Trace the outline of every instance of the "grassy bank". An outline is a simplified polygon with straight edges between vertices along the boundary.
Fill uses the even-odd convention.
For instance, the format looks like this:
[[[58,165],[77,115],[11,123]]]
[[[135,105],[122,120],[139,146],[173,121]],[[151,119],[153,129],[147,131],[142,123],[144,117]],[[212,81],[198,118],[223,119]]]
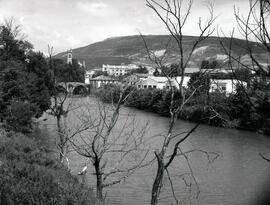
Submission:
[[[92,190],[80,184],[77,178],[71,175],[67,168],[62,165],[48,149],[34,139],[21,134],[0,130],[0,204],[11,205],[25,204],[30,205],[34,204],[39,205],[45,204],[48,205],[52,204],[57,205],[87,205],[96,204]]]

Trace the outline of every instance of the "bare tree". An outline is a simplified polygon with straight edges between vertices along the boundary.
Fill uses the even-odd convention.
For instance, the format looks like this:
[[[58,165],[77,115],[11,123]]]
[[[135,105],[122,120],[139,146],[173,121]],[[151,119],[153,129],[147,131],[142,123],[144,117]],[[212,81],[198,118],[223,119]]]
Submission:
[[[229,39],[220,39],[220,42],[226,55],[228,55],[229,61],[229,65],[233,69],[241,67],[246,69],[252,71],[255,75],[260,76],[265,79],[266,78],[270,79],[269,59],[270,61],[270,35],[269,26],[270,2],[267,0],[249,0],[249,9],[246,16],[241,15],[239,8],[234,8],[234,15],[237,23],[237,27],[240,33],[245,41],[245,45],[241,45],[241,49],[246,49],[246,52],[249,57],[251,61],[248,63],[241,61],[241,57],[233,53],[233,46],[234,30],[232,32]],[[257,54],[264,54],[264,57],[267,61],[267,63],[263,62],[261,57]],[[221,33],[225,36],[224,32]]]
[[[269,93],[270,85],[270,23],[270,0],[249,0],[249,9],[247,12],[246,16],[241,13],[239,8],[234,8],[234,14],[238,29],[244,40],[245,45],[241,45],[241,49],[245,49],[246,54],[249,58],[249,62],[242,61],[242,57],[232,52],[235,47],[234,43],[234,29],[227,40],[219,39],[225,54],[228,56],[228,65],[236,79],[235,73],[236,69],[240,68],[251,72],[253,77],[249,79],[248,88],[241,83],[239,88],[241,92],[243,92],[247,102],[251,108],[251,111],[261,115],[261,128],[265,127],[269,127],[269,112],[261,109],[260,104],[266,106],[267,102],[269,108],[270,92]],[[264,160],[269,161],[269,159],[265,157],[260,153],[260,155]],[[259,92],[256,91],[258,83],[260,85]],[[225,36],[224,32],[221,33]]]
[[[9,17],[4,20],[4,25],[9,31],[12,35],[13,37],[21,40],[24,40],[26,37],[24,33],[22,33],[21,25],[20,25],[16,23],[16,19],[13,17]]]
[[[53,47],[52,47],[48,45],[49,61],[49,68],[52,72],[53,83],[52,90],[52,103],[48,112],[47,113],[55,117],[57,122],[57,129],[58,137],[57,148],[59,151],[59,158],[62,163],[63,163],[65,158],[68,163],[67,153],[68,149],[69,141],[65,132],[65,128],[64,121],[67,116],[68,112],[75,109],[75,108],[72,104],[72,98],[68,98],[70,97],[68,92],[62,92],[59,90],[58,83],[56,77],[56,66],[54,65],[53,56]],[[66,90],[68,90],[67,86],[65,83]]]
[[[172,39],[176,45],[179,58],[177,61],[177,67],[178,73],[182,76],[180,81],[172,81],[169,73],[164,73],[168,80],[170,87],[171,94],[170,113],[170,121],[166,136],[164,138],[161,148],[154,153],[157,161],[157,173],[152,188],[151,205],[155,205],[158,204],[158,200],[161,187],[165,172],[169,175],[169,171],[168,169],[177,155],[186,156],[179,147],[198,127],[201,123],[197,123],[191,130],[180,133],[174,133],[174,127],[177,119],[186,104],[191,98],[196,91],[196,88],[188,97],[185,88],[183,88],[184,77],[186,68],[191,59],[193,53],[200,43],[211,35],[215,31],[211,27],[215,19],[213,12],[213,5],[209,3],[207,6],[211,15],[204,23],[200,17],[198,24],[200,33],[197,39],[188,50],[185,50],[184,45],[184,37],[183,30],[191,13],[192,6],[193,2],[190,0],[187,3],[187,7],[184,11],[184,1],[180,0],[175,0],[171,1],[167,0],[163,0],[162,3],[154,0],[146,0],[147,6],[154,11],[154,12],[166,27]],[[163,64],[164,56],[156,58],[147,46],[145,39],[143,38],[150,59],[160,68]],[[169,146],[173,146],[173,150],[171,154],[168,149]],[[173,82],[179,85],[177,86],[180,90],[174,88]],[[176,97],[176,92],[180,92],[180,98]],[[172,190],[173,190],[173,185],[169,177]],[[174,198],[176,199],[176,204],[178,202],[173,191]],[[166,55],[167,51],[163,54]],[[182,136],[183,138],[177,139]]]
[[[135,119],[128,115],[121,116],[120,111],[122,104],[125,102],[129,95],[125,91],[120,94],[119,102],[112,104],[105,104],[98,101],[91,106],[90,104],[81,107],[81,112],[78,113],[78,124],[74,126],[74,129],[70,131],[69,140],[73,148],[77,153],[90,161],[94,168],[94,175],[96,179],[96,197],[103,202],[105,198],[103,189],[122,182],[139,168],[146,166],[151,162],[147,158],[149,150],[144,142],[144,137],[147,130],[147,125],[139,129],[136,126]]]

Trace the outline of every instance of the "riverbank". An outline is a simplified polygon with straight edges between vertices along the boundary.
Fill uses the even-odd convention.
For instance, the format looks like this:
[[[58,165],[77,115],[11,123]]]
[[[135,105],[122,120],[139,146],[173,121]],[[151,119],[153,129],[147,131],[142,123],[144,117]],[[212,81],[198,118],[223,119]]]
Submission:
[[[263,134],[270,135],[270,117],[268,111],[270,107],[269,103],[265,102],[257,102],[257,107],[256,109],[247,102],[246,97],[241,91],[233,95],[228,96],[223,93],[215,92],[217,93],[200,93],[196,94],[187,102],[183,108],[183,110],[178,117],[183,120],[191,122],[201,122],[202,124],[206,124],[217,127],[222,127],[246,130],[257,132]],[[158,114],[162,116],[170,117],[169,109],[170,105],[171,95],[170,91],[166,90],[150,89],[142,89],[130,88],[127,92],[132,91],[128,99],[124,104],[126,106]],[[121,90],[119,87],[113,86],[114,87],[107,86],[92,92],[105,103],[117,102],[119,98]],[[175,95],[175,99],[180,98],[177,92]],[[179,99],[174,101],[177,103]]]
[[[97,204],[92,190],[87,187],[80,184],[77,178],[70,174],[69,170],[57,160],[54,154],[38,140],[38,136],[31,138],[23,134],[12,132],[7,132],[0,128],[0,204],[10,205],[13,204],[54,204],[59,205],[74,204]]]

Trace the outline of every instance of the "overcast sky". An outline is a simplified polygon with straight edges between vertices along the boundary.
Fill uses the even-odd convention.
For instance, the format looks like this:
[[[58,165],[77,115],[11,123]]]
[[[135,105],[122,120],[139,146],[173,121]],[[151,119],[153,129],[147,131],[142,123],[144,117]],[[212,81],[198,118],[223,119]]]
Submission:
[[[22,25],[23,30],[26,35],[28,40],[33,43],[36,50],[47,52],[47,45],[49,44],[54,46],[55,53],[78,47],[83,46],[115,36],[136,35],[140,32],[144,34],[167,34],[166,30],[152,10],[147,7],[144,0],[0,0],[0,21],[8,17],[14,17],[18,23]],[[233,7],[235,6],[240,9],[243,14],[248,9],[248,0],[211,0],[214,4],[215,13],[218,17],[215,26],[218,24],[228,35],[234,26],[235,28],[235,23],[233,15]],[[199,16],[206,17],[207,11],[204,0],[194,0],[192,12],[188,23],[185,30],[185,35],[197,35],[197,23]]]

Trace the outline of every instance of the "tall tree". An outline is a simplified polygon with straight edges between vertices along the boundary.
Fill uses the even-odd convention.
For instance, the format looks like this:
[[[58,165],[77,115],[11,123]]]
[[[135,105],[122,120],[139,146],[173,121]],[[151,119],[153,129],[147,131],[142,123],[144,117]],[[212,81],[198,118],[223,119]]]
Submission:
[[[184,36],[183,31],[188,19],[190,16],[192,8],[192,1],[190,0],[187,2],[180,0],[169,1],[165,0],[160,3],[154,0],[146,0],[147,5],[157,16],[164,25],[174,41],[176,45],[179,57],[177,63],[176,70],[181,76],[185,76],[186,67],[188,66],[193,52],[201,42],[210,36],[214,30],[210,28],[215,19],[213,12],[213,7],[210,3],[208,7],[210,14],[210,16],[203,25],[201,17],[199,20],[199,31],[200,33],[197,39],[193,43],[189,51],[185,52],[184,45]],[[178,146],[183,142],[196,130],[199,125],[199,123],[194,126],[191,130],[181,133],[174,133],[173,129],[177,119],[182,110],[185,105],[193,95],[195,91],[187,98],[186,91],[183,87],[184,77],[181,78],[180,82],[177,82],[179,87],[179,91],[176,91],[171,83],[170,76],[165,74],[170,85],[170,104],[169,108],[170,112],[170,121],[167,132],[160,149],[155,151],[155,155],[157,163],[157,171],[152,188],[151,205],[155,205],[158,204],[158,200],[164,176],[167,172],[169,178],[169,171],[168,169],[177,155],[185,155]],[[160,58],[155,57],[157,56],[152,57],[151,52],[148,48],[144,39],[143,39],[145,43],[150,59],[156,63],[160,69],[164,64],[164,57],[167,52]],[[174,147],[172,153],[169,153],[168,149],[169,145]],[[173,196],[178,204],[178,201],[173,190]],[[179,97],[175,97],[176,92],[179,93]],[[173,189],[172,180],[171,182],[172,191]],[[180,140],[177,138],[183,136]],[[185,4],[187,8],[183,8]],[[177,139],[176,142],[172,139]]]
[[[6,20],[5,24],[1,26],[0,35],[0,70],[2,77],[1,86],[0,90],[2,107],[1,112],[2,120],[6,119],[6,123],[8,127],[17,130],[15,131],[26,131],[31,129],[31,117],[38,117],[50,106],[50,95],[48,82],[49,75],[44,75],[49,71],[44,57],[38,54],[32,51],[32,45],[28,42],[24,40],[24,36],[20,30],[20,26],[16,25],[13,19],[9,20]],[[21,115],[17,112],[22,112],[29,109],[29,115]],[[21,121],[19,116],[24,116],[28,118],[27,120]],[[35,55],[39,55],[39,59],[34,58]],[[38,64],[34,63],[36,61],[40,62]],[[21,108],[25,106],[25,110],[21,109]],[[20,109],[15,109],[15,107],[19,107]],[[14,124],[18,124],[15,127]],[[16,121],[19,123],[14,123]],[[23,128],[23,130],[19,128]]]

